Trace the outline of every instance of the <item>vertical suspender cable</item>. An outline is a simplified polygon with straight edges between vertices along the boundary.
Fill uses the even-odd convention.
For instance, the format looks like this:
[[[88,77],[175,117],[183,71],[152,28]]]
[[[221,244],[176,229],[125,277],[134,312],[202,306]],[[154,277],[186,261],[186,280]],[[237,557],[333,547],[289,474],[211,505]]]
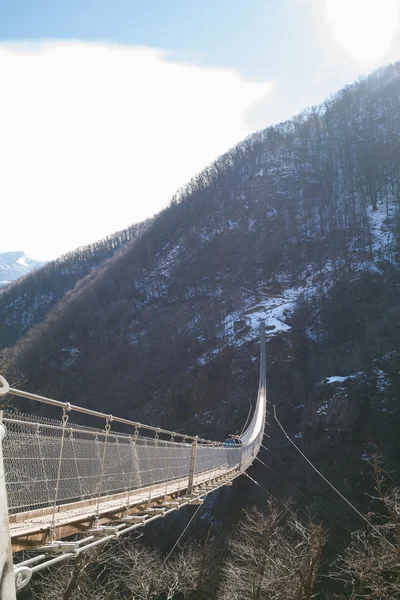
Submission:
[[[104,472],[105,462],[107,447],[108,435],[111,427],[110,422],[112,419],[112,415],[109,415],[106,420],[105,431],[105,435],[103,453],[101,467],[101,474],[98,493],[96,511],[96,523],[99,518],[99,508],[101,492],[103,491],[104,479]]]
[[[65,438],[65,434],[68,418],[67,409],[63,407],[62,426],[62,430],[58,466],[56,484],[54,496],[53,511],[52,515],[51,532],[51,538],[53,542],[56,536],[55,533],[55,520],[57,505],[59,490],[60,480],[62,465],[64,444]]]

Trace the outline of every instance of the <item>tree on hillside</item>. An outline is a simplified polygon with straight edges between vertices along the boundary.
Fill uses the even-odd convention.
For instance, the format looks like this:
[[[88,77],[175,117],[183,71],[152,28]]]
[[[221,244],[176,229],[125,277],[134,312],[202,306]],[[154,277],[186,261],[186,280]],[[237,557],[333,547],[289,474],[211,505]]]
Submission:
[[[400,597],[400,487],[385,488],[386,477],[378,457],[374,456],[371,461],[375,482],[376,495],[372,500],[379,505],[377,512],[370,512],[368,515],[374,528],[354,532],[350,544],[342,555],[338,557],[331,573],[332,578],[341,582],[344,587],[346,600],[364,599],[369,600],[394,600]]]
[[[128,539],[126,539],[80,555],[75,560],[64,563],[44,573],[40,579],[33,580],[31,587],[35,600],[115,600],[123,599],[148,600],[183,598],[192,597],[201,582],[204,550],[192,543],[187,544],[173,555],[169,560],[165,560],[159,551]]]
[[[104,551],[105,547],[89,551],[80,555],[76,559],[58,565],[42,572],[39,577],[34,577],[28,589],[32,594],[33,600],[116,600],[115,592],[116,582],[111,578],[104,576],[106,564]]]
[[[285,510],[272,498],[268,503],[267,516],[254,507],[245,511],[245,515],[229,542],[229,553],[222,571],[222,581],[219,596],[220,600],[266,600],[272,598],[285,598],[285,600],[308,600],[312,598],[325,540],[321,525],[310,523],[304,526],[289,504]]]

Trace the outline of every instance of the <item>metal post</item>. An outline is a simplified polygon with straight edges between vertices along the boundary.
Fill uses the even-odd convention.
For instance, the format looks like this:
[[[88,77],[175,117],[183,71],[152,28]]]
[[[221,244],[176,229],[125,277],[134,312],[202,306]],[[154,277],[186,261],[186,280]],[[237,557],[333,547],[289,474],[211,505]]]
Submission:
[[[191,449],[190,466],[189,473],[188,488],[188,492],[187,490],[188,495],[191,495],[193,491],[193,487],[195,468],[196,455],[197,447],[197,438],[193,441]]]
[[[6,435],[6,429],[2,421],[3,412],[1,409],[0,414],[0,600],[16,600],[16,593],[13,564],[11,540],[9,526],[8,507],[6,490],[2,443]],[[8,383],[0,375],[0,397],[5,395],[9,389]]]
[[[99,513],[100,497],[102,492],[104,492],[103,488],[104,484],[104,472],[106,455],[108,436],[111,427],[110,423],[113,418],[111,414],[106,418],[105,431],[104,445],[101,466],[101,475],[98,489],[98,493],[96,510],[95,519],[97,528],[99,517]]]
[[[62,432],[60,444],[60,451],[59,455],[58,464],[56,484],[54,491],[54,495],[53,510],[50,531],[51,529],[51,540],[53,543],[56,539],[56,528],[55,523],[56,519],[57,505],[61,476],[63,456],[64,443],[65,439],[65,433],[66,427],[68,420],[67,409],[63,408],[62,425]]]
[[[137,482],[135,479],[134,484],[136,488],[140,488],[141,486],[141,477],[140,464],[138,455],[137,450],[137,440],[138,440],[140,424],[136,424],[135,427],[133,446],[133,466],[134,472],[137,476]]]
[[[240,448],[239,463],[239,471],[243,470],[242,469],[242,461],[243,451],[243,447],[241,444]]]

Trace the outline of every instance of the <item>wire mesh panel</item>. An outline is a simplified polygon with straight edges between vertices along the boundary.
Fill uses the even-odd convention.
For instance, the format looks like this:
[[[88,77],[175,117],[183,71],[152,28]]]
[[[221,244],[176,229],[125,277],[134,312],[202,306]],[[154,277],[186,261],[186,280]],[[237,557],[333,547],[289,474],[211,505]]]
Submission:
[[[48,477],[48,456],[41,446],[41,436],[36,423],[25,424],[11,421],[4,419],[7,429],[7,435],[3,442],[4,468],[5,466],[9,511],[20,511],[32,506],[39,507],[50,504],[53,492],[50,488]]]
[[[6,413],[3,419],[8,431],[4,443],[4,456],[9,509],[13,513],[78,501],[156,485],[189,477],[192,443],[180,442],[112,432],[108,423],[105,430],[78,427],[67,422],[50,422],[33,417]],[[224,448],[222,444],[206,444],[198,443],[196,451],[194,474],[215,470],[215,475],[239,466],[241,448],[232,449]]]
[[[232,468],[239,464],[239,448],[226,448],[221,445],[209,446],[211,445],[199,445],[196,452],[195,473],[198,473],[212,469],[223,469],[221,470]]]

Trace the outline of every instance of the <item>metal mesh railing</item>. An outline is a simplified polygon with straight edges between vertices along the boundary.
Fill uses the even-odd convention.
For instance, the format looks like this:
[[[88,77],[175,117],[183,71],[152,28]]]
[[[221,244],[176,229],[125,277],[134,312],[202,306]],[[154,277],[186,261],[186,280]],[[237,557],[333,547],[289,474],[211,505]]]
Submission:
[[[3,421],[7,429],[7,435],[3,442],[4,460],[9,511],[14,513],[116,494],[154,486],[189,477],[192,444],[185,441],[163,440],[156,436],[152,438],[142,436],[140,427],[131,435],[111,431],[111,424],[107,422],[104,430],[73,426],[64,418],[57,424],[51,424],[36,417],[4,412]],[[240,448],[229,449],[218,443],[198,443],[197,447],[194,473],[238,468]]]

